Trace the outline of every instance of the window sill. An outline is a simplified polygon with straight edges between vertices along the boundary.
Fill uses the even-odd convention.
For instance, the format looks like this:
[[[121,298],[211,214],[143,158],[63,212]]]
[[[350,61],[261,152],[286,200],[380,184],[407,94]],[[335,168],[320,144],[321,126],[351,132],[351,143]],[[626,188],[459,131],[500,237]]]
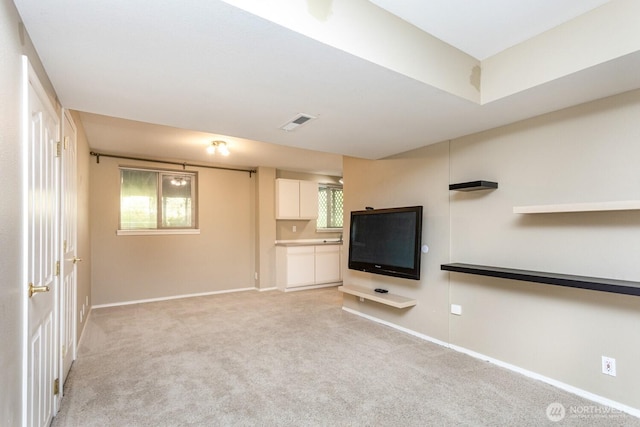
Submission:
[[[117,230],[115,234],[119,236],[122,235],[189,235],[200,234],[200,229],[141,229],[137,230]]]
[[[343,228],[322,228],[320,229],[316,229],[316,232],[319,233],[339,233],[343,232]]]

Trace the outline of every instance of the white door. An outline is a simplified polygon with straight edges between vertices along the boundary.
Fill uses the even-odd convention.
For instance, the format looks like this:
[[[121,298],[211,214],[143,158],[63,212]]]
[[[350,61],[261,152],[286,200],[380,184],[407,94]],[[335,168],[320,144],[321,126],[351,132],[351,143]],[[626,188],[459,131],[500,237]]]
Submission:
[[[58,283],[57,266],[59,194],[58,165],[56,146],[59,136],[59,122],[55,112],[26,57],[23,57],[24,80],[23,95],[25,109],[23,123],[23,179],[24,251],[23,255],[25,311],[26,315],[25,332],[24,400],[24,425],[37,427],[50,425],[54,411],[54,381],[56,370],[56,357],[57,337],[55,299]]]
[[[59,400],[61,398],[64,382],[75,359],[76,339],[76,327],[75,315],[76,311],[77,273],[76,264],[79,260],[77,252],[77,207],[76,128],[69,111],[65,110],[63,115],[61,159],[62,163],[62,175],[61,179],[62,185],[61,227],[62,243],[61,251],[63,260],[61,269],[60,306],[60,386]]]

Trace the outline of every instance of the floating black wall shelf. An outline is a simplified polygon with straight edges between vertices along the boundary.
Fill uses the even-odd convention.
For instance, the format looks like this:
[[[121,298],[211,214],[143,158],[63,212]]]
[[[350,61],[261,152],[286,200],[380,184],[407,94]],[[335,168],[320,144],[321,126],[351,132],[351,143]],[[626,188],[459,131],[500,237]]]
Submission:
[[[479,181],[474,181],[462,183],[450,184],[449,186],[449,190],[462,191],[472,191],[494,189],[498,189],[498,183],[496,182],[481,180],[477,180]]]
[[[630,295],[640,296],[640,282],[572,275],[496,267],[459,263],[441,264],[441,270],[460,273],[493,277],[515,280],[533,282],[552,285],[585,289]]]

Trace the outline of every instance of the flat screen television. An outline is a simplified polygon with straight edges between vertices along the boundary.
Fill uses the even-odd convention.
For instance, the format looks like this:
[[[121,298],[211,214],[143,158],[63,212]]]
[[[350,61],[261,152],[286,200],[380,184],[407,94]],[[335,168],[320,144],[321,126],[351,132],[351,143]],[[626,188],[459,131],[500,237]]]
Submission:
[[[421,244],[423,206],[418,206],[381,209],[371,209],[351,212],[351,220],[349,238],[348,268],[355,270],[390,276],[419,280],[420,276]]]

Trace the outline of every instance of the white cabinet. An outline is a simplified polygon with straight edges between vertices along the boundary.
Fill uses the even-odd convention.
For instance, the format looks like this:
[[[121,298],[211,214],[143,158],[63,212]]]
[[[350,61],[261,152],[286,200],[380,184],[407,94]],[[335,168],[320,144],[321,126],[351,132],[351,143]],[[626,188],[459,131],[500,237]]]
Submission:
[[[291,218],[299,218],[300,214],[299,201],[299,187],[300,189],[299,181],[295,180],[281,179],[276,179],[276,219]]]
[[[315,284],[340,282],[342,280],[341,273],[340,257],[341,253],[341,245],[324,245],[315,247]]]
[[[298,247],[290,247],[286,248],[286,254],[284,262],[285,271],[284,269],[286,287],[294,287],[311,285],[315,284],[315,255],[314,246],[302,246]]]
[[[316,182],[304,181],[299,181],[299,211],[301,219],[317,219],[318,215],[318,185]]]
[[[302,220],[316,219],[318,215],[318,186],[317,182],[286,179],[276,179],[276,219]]]
[[[295,288],[316,287],[331,285],[341,282],[342,278],[341,271],[341,245],[306,245],[302,246],[276,246],[276,277],[277,287],[282,290]]]

